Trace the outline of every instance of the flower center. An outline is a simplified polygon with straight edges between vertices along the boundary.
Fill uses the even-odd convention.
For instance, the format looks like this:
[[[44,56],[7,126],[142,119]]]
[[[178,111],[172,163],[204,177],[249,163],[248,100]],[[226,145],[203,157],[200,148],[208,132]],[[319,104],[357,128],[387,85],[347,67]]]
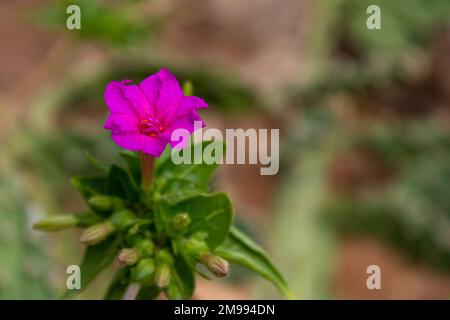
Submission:
[[[161,124],[159,120],[154,118],[148,118],[150,119],[145,119],[140,121],[139,126],[140,131],[142,134],[149,135],[149,136],[154,137],[160,132],[164,129]]]

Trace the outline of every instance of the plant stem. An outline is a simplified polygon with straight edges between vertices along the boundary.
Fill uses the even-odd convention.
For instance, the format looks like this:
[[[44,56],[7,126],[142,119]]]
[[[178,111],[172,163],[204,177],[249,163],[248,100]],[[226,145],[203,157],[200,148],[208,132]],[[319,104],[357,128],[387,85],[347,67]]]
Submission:
[[[151,189],[153,177],[153,171],[155,162],[155,158],[154,157],[150,155],[145,153],[141,153],[141,164],[142,182],[142,186],[145,192],[149,192]]]
[[[126,290],[122,299],[123,300],[135,300],[140,290],[140,284],[138,283],[132,283],[130,284],[129,284]]]

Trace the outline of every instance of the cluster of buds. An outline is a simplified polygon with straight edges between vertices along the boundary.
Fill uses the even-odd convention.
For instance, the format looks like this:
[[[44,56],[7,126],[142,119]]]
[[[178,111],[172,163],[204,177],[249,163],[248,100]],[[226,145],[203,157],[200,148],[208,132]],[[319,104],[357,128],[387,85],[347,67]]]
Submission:
[[[90,206],[97,212],[113,212],[106,218],[102,218],[98,215],[90,214],[83,214],[56,216],[49,217],[35,224],[33,228],[45,231],[54,231],[74,227],[86,227],[81,234],[80,241],[89,246],[95,245],[112,235],[120,233],[124,235],[123,248],[118,252],[116,259],[121,267],[130,268],[130,282],[145,285],[155,285],[161,289],[169,288],[174,267],[175,253],[171,244],[176,243],[180,253],[194,269],[197,263],[201,263],[213,274],[218,277],[223,277],[229,274],[229,263],[222,258],[211,253],[205,241],[206,234],[199,233],[188,236],[187,232],[191,219],[188,213],[180,213],[175,215],[167,224],[165,232],[158,234],[151,230],[150,225],[146,220],[139,218],[135,212],[125,207],[121,199],[105,196],[94,196],[88,200]]]

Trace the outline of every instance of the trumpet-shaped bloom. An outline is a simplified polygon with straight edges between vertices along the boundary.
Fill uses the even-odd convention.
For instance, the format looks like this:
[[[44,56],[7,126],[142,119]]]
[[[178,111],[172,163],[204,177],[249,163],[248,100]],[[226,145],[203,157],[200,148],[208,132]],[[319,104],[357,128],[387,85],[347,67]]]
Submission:
[[[157,157],[161,155],[167,143],[174,147],[180,142],[171,140],[172,132],[177,129],[185,129],[191,133],[194,131],[194,122],[198,121],[205,127],[204,123],[197,113],[197,109],[208,107],[202,98],[191,96],[185,96],[175,76],[166,68],[161,70],[145,79],[139,84],[131,84],[130,79],[119,82],[113,81],[108,84],[105,93],[105,102],[111,112],[103,128],[112,131],[112,140],[121,147],[129,150],[142,152]]]

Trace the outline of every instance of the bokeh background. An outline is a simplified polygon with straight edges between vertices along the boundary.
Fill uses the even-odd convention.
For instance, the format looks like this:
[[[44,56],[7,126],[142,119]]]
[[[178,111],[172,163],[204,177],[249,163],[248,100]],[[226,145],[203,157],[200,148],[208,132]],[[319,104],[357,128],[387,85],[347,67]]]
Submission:
[[[66,266],[79,263],[83,251],[77,231],[44,234],[31,230],[32,222],[47,215],[75,212],[85,208],[81,198],[69,183],[70,176],[90,171],[85,150],[106,162],[117,161],[115,146],[102,126],[108,113],[102,97],[104,89],[109,80],[132,79],[136,82],[164,66],[169,67],[180,80],[191,80],[196,94],[206,99],[211,108],[201,112],[209,128],[279,128],[281,136],[280,171],[277,176],[260,176],[258,165],[223,165],[214,180],[212,188],[229,192],[235,205],[237,223],[249,232],[267,249],[300,299],[449,299],[450,290],[450,2],[446,0],[282,0],[145,0],[111,1],[77,0],[27,1],[1,0],[0,9],[0,299],[57,299],[65,289]],[[237,267],[226,280],[208,282],[200,279],[195,297],[199,299],[231,299],[280,298],[279,294],[263,280]],[[79,297],[88,299],[100,298],[116,266],[112,266]],[[70,3],[81,7],[81,30],[67,30],[66,9]],[[366,29],[367,7],[371,4],[380,5],[382,30]],[[366,268],[373,263],[381,268],[381,290],[368,290]]]

